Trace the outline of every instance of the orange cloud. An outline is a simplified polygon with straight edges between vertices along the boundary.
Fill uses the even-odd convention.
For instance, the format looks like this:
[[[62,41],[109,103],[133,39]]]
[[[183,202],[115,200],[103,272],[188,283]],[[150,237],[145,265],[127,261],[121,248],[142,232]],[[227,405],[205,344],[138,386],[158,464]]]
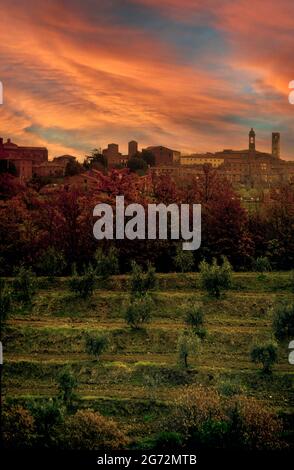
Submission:
[[[245,146],[247,129],[253,125],[260,126],[261,145],[267,146],[271,126],[281,126],[287,134],[294,110],[287,104],[285,84],[291,71],[290,58],[291,3],[285,0],[285,11],[281,11],[272,1],[264,2],[260,0],[260,8],[250,9],[246,1],[226,2],[211,1],[205,2],[167,0],[159,2],[151,0],[137,0],[136,5],[144,9],[140,23],[136,15],[132,21],[115,15],[106,4],[99,17],[100,8],[96,2],[86,1],[61,2],[51,1],[50,5],[31,0],[24,6],[15,1],[2,0],[2,20],[13,28],[2,28],[0,35],[0,51],[2,58],[0,77],[5,87],[5,104],[1,109],[1,132],[21,143],[47,146],[51,156],[63,153],[72,153],[82,157],[94,147],[104,146],[111,140],[121,144],[124,152],[128,140],[135,138],[144,146],[158,143],[186,151],[216,150],[222,147]],[[273,53],[270,39],[274,33],[278,49]],[[276,26],[269,11],[264,15],[266,2],[276,17]],[[224,49],[218,44],[219,39],[224,41]],[[291,153],[289,140],[287,154]]]

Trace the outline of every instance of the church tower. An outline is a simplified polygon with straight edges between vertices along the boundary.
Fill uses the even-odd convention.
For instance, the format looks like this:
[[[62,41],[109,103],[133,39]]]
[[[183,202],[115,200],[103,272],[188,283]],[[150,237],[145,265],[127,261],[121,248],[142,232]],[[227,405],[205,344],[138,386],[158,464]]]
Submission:
[[[276,132],[273,132],[272,135],[272,156],[275,158],[279,159],[280,157],[280,133]]]
[[[251,151],[255,151],[255,137],[256,135],[252,127],[249,133],[249,150]]]

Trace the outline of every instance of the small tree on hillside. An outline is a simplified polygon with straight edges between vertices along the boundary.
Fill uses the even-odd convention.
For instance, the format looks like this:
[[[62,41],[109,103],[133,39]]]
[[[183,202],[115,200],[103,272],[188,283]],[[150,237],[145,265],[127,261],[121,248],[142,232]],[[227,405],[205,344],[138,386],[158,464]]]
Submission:
[[[202,309],[197,304],[193,304],[186,309],[185,318],[185,322],[187,326],[191,328],[194,333],[202,339],[206,336],[206,331],[204,327],[204,313]]]
[[[250,353],[251,361],[255,363],[261,363],[263,367],[263,373],[270,374],[272,371],[272,366],[276,363],[278,358],[277,347],[274,343],[265,343],[267,344],[254,345],[251,349]]]
[[[151,318],[152,305],[152,301],[148,294],[146,294],[138,297],[132,298],[125,311],[125,319],[127,323],[131,328],[135,329],[139,329],[143,327],[146,323],[150,322]]]
[[[31,269],[32,268],[25,268],[24,266],[20,266],[16,271],[16,276],[13,284],[14,292],[16,299],[26,303],[31,303],[32,299],[35,294],[35,287],[36,285],[35,280],[35,276]]]
[[[214,258],[211,264],[210,264],[205,261],[200,262],[200,271],[202,287],[208,292],[208,294],[218,299],[220,298],[222,292],[229,289],[231,287],[232,279],[232,268],[229,262],[226,257],[223,257],[223,261],[222,265],[218,265],[217,260]]]
[[[276,308],[274,312],[272,325],[274,334],[276,339],[280,341],[287,339],[292,339],[294,336],[294,304],[288,304],[284,302],[284,303],[279,304]]]
[[[176,250],[176,255],[174,258],[174,263],[177,270],[178,271],[182,273],[192,272],[194,265],[194,257],[192,252],[190,251],[184,251],[181,246],[178,246]]]
[[[97,361],[98,361],[102,353],[105,352],[108,346],[109,342],[107,337],[108,336],[100,334],[102,335],[92,336],[88,336],[86,339],[86,349],[87,353],[94,356],[96,360]]]
[[[78,382],[76,378],[73,374],[69,367],[65,367],[59,374],[57,380],[58,384],[59,396],[64,403],[66,407],[71,407],[75,399],[78,399],[75,391],[78,385]]]
[[[84,269],[84,273],[82,275],[78,275],[75,269],[71,278],[69,282],[69,286],[70,290],[76,294],[81,298],[86,299],[92,296],[94,289],[96,280],[95,277],[95,272],[90,264],[88,267]]]
[[[148,271],[144,272],[140,265],[139,266],[134,260],[131,264],[132,269],[130,279],[130,285],[131,295],[136,297],[137,296],[143,296],[147,293],[155,288],[157,283],[155,269],[149,262],[146,270]]]
[[[253,263],[253,269],[258,272],[261,273],[269,272],[272,270],[270,262],[268,258],[266,257],[258,257]]]
[[[104,253],[102,249],[98,248],[95,254],[95,258],[96,266],[95,270],[98,277],[100,277],[103,282],[107,282],[111,275],[119,274],[119,269],[118,252],[115,247],[111,247],[108,252],[109,253]]]
[[[178,343],[177,345],[180,364],[186,368],[189,368],[188,361],[188,356],[196,355],[199,350],[200,340],[192,331],[188,330],[183,330],[180,334],[178,338]]]

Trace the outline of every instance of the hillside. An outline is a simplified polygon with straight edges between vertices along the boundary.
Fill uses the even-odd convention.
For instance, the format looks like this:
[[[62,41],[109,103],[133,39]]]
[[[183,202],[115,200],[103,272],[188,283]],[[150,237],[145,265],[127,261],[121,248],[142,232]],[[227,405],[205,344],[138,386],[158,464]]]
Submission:
[[[216,387],[222,394],[241,393],[255,397],[273,407],[285,420],[286,428],[290,429],[294,410],[293,378],[294,368],[288,362],[288,344],[279,345],[279,361],[274,367],[273,377],[264,377],[250,360],[249,353],[251,345],[255,340],[268,340],[272,338],[271,326],[273,306],[282,299],[294,300],[290,285],[290,274],[272,272],[264,277],[254,273],[234,274],[232,289],[219,301],[207,297],[201,289],[198,274],[182,275],[159,275],[159,288],[153,293],[154,307],[151,321],[143,330],[135,331],[126,325],[122,313],[127,299],[127,276],[114,276],[108,289],[96,289],[92,298],[88,300],[77,299],[67,288],[67,281],[64,277],[51,286],[44,278],[39,278],[39,288],[31,307],[18,306],[10,317],[4,337],[5,361],[3,381],[5,398],[24,402],[34,397],[53,397],[57,392],[56,376],[65,364],[70,364],[79,382],[78,393],[82,400],[82,405],[116,417],[128,433],[137,440],[153,434],[160,427],[161,417],[165,416],[183,387],[188,384],[201,384]],[[177,342],[179,331],[184,327],[183,310],[192,300],[203,304],[206,321],[207,337],[202,343],[199,355],[190,359],[190,367],[187,371],[178,365]],[[106,332],[109,337],[110,348],[97,363],[85,350],[85,339],[87,332]]]

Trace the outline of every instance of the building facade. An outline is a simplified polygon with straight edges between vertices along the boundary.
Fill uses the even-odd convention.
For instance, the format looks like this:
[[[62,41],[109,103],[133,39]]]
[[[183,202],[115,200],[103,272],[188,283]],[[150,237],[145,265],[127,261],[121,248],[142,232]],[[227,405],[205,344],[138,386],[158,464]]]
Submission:
[[[138,153],[138,142],[137,142],[133,140],[128,143],[128,158],[131,158],[137,155]]]
[[[154,155],[155,161],[155,166],[159,166],[174,165],[180,164],[181,153],[178,151],[162,146],[150,146],[145,149],[145,150],[152,153]]]
[[[189,172],[194,175],[201,173],[201,168],[204,164],[208,164],[215,168],[220,175],[228,179],[231,183],[244,185],[253,187],[261,185],[268,186],[283,182],[290,182],[294,181],[294,161],[285,161],[280,158],[280,134],[276,132],[272,132],[272,144],[271,153],[261,152],[256,149],[256,136],[255,132],[252,128],[249,133],[249,139],[248,148],[243,150],[237,150],[227,149],[213,153],[185,155],[181,157],[181,166],[183,169],[183,173]]]
[[[11,166],[15,168],[17,176],[22,183],[30,180],[35,176],[63,176],[65,172],[65,167],[64,162],[58,161],[58,159],[54,159],[54,161],[48,161],[48,150],[44,147],[33,147],[19,146],[8,139],[5,143],[1,137],[0,140],[0,158],[2,169],[11,169]]]
[[[256,149],[256,134],[252,128],[249,133],[248,148],[243,150],[226,149],[213,153],[183,155],[179,152],[163,146],[150,146],[144,149],[154,155],[155,164],[151,171],[158,174],[166,173],[179,177],[199,177],[203,172],[203,165],[210,165],[221,176],[229,180],[232,184],[250,187],[263,186],[269,186],[285,182],[294,182],[294,161],[286,161],[281,158],[280,149],[280,133],[276,132],[272,133],[271,153],[263,152]],[[76,159],[72,155],[66,155],[55,157],[52,161],[48,161],[48,150],[43,147],[30,147],[18,146],[9,139],[5,142],[0,137],[0,157],[1,171],[14,169],[20,181],[25,182],[36,176],[50,176],[61,177],[65,175],[67,163]],[[128,145],[128,155],[121,155],[118,144],[112,143],[102,153],[106,157],[109,168],[117,166],[126,166],[130,158],[140,155],[137,141],[130,141]]]
[[[128,160],[128,156],[126,155],[121,155],[123,154],[119,152],[119,145],[114,143],[108,144],[107,149],[103,149],[102,152],[103,156],[106,158],[107,162],[109,168],[117,166],[126,166]]]

